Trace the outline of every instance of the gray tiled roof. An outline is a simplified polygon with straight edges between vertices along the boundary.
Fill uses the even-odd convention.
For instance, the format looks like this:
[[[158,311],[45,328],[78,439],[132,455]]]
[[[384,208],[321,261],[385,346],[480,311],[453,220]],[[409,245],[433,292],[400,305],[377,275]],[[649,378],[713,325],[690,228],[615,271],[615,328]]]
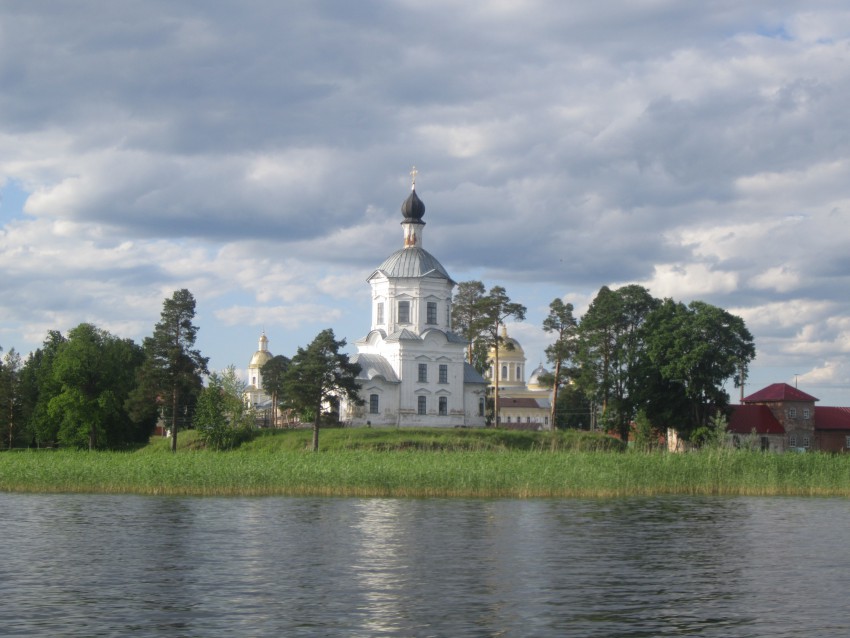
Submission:
[[[359,353],[352,356],[350,360],[357,363],[361,366],[361,370],[357,379],[370,380],[378,376],[383,377],[387,382],[398,383],[399,380],[392,367],[384,357],[376,354],[371,354]]]
[[[389,342],[396,342],[404,340],[415,341],[419,341],[420,337],[410,330],[405,328],[397,330],[387,336],[386,341]]]
[[[464,384],[482,384],[486,386],[487,382],[477,370],[469,363],[465,362],[464,365]]]
[[[374,277],[377,272],[381,272],[389,278],[397,278],[401,277],[408,278],[432,277],[442,278],[453,282],[445,269],[435,257],[422,248],[416,247],[409,247],[398,250],[387,258],[370,277]]]

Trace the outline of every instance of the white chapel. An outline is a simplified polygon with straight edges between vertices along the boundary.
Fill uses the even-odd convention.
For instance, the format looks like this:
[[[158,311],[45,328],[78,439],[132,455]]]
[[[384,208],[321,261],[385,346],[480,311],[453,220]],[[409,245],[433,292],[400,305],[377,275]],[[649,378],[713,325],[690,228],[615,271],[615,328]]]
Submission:
[[[452,332],[451,319],[452,293],[455,283],[437,259],[422,247],[425,206],[416,193],[414,168],[411,193],[402,205],[403,247],[386,258],[367,280],[371,287],[371,327],[368,334],[354,343],[358,352],[350,358],[361,365],[360,394],[365,404],[358,407],[345,402],[340,406],[340,419],[347,424],[356,426],[439,427],[483,427],[485,423],[485,395],[487,382],[465,359],[466,340]]]
[[[261,409],[267,407],[271,400],[267,393],[263,390],[262,368],[268,361],[272,359],[272,355],[268,348],[268,339],[263,331],[260,336],[257,351],[253,354],[248,366],[248,383],[243,394],[243,398],[246,404],[256,409]]]

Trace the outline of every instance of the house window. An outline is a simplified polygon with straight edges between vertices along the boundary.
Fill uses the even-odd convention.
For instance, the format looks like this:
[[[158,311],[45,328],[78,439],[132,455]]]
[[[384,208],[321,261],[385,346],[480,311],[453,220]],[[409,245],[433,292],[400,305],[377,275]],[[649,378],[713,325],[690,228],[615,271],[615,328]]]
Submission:
[[[483,398],[479,400],[478,416],[479,416],[483,417],[485,413],[485,401]],[[846,437],[848,438],[848,448],[850,448],[850,437]]]
[[[427,302],[427,311],[426,324],[437,324],[437,302]]]
[[[439,383],[444,384],[448,383],[448,368],[447,364],[439,364]]]
[[[803,436],[803,441],[802,446],[807,449],[810,447],[810,438],[807,434]]]
[[[549,424],[549,418],[550,417],[546,416],[544,418],[544,425],[548,426]]]
[[[789,439],[789,443],[791,447],[796,447],[797,445],[797,438],[796,434],[791,434]]]
[[[398,322],[405,324],[410,323],[410,301],[398,301]]]
[[[769,451],[770,447],[769,438],[765,436],[762,436],[760,440],[761,451]]]
[[[511,417],[509,416],[507,416],[506,421],[506,423],[510,424],[511,422]]]
[[[417,396],[418,415],[425,415],[427,411],[427,398],[424,396]]]
[[[809,419],[810,417],[810,411],[808,408],[804,408],[803,411],[803,418],[805,419]]]
[[[789,417],[793,419],[794,418],[796,418],[796,408],[790,408],[789,411]]]
[[[443,416],[447,415],[447,397],[441,396],[440,398],[439,396],[438,411],[439,415],[443,415]]]
[[[379,394],[370,394],[369,403],[369,412],[372,414],[379,414]]]
[[[384,324],[384,306],[383,302],[377,303],[376,322],[379,326],[380,325]]]
[[[531,418],[532,417],[528,416],[526,422],[527,423],[531,423]]]
[[[427,364],[421,363],[418,366],[418,382],[427,382]]]
[[[845,447],[846,449],[850,449],[850,436],[846,436],[845,441]]]

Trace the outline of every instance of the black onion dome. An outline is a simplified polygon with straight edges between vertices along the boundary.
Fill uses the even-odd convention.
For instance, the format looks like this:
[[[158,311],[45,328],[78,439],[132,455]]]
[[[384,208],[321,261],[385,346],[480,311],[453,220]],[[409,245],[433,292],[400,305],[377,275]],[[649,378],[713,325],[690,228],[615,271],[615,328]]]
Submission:
[[[406,221],[421,222],[422,217],[424,216],[425,206],[414,190],[412,190],[410,195],[404,202],[401,207],[401,211]]]

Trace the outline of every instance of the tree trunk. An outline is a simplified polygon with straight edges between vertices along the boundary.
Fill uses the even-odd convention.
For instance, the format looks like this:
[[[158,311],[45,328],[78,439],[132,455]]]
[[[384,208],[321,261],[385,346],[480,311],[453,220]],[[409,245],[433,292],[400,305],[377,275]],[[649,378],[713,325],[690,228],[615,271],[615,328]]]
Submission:
[[[172,452],[176,452],[177,448],[177,402],[178,394],[176,384],[172,387],[172,416],[171,449]]]
[[[313,427],[312,448],[312,452],[317,452],[319,448],[319,433],[320,423],[321,407],[321,403],[319,403],[316,409],[316,413]]]
[[[500,417],[499,394],[499,379],[500,375],[499,358],[498,323],[497,326],[497,336],[494,342],[495,346],[495,361],[493,378],[494,376],[494,423],[493,427],[497,428],[500,427]]]
[[[555,368],[552,404],[550,414],[550,426],[552,434],[552,444],[551,448],[553,452],[557,449],[557,430],[555,420],[557,402],[560,376],[561,363],[560,358],[557,358]]]

